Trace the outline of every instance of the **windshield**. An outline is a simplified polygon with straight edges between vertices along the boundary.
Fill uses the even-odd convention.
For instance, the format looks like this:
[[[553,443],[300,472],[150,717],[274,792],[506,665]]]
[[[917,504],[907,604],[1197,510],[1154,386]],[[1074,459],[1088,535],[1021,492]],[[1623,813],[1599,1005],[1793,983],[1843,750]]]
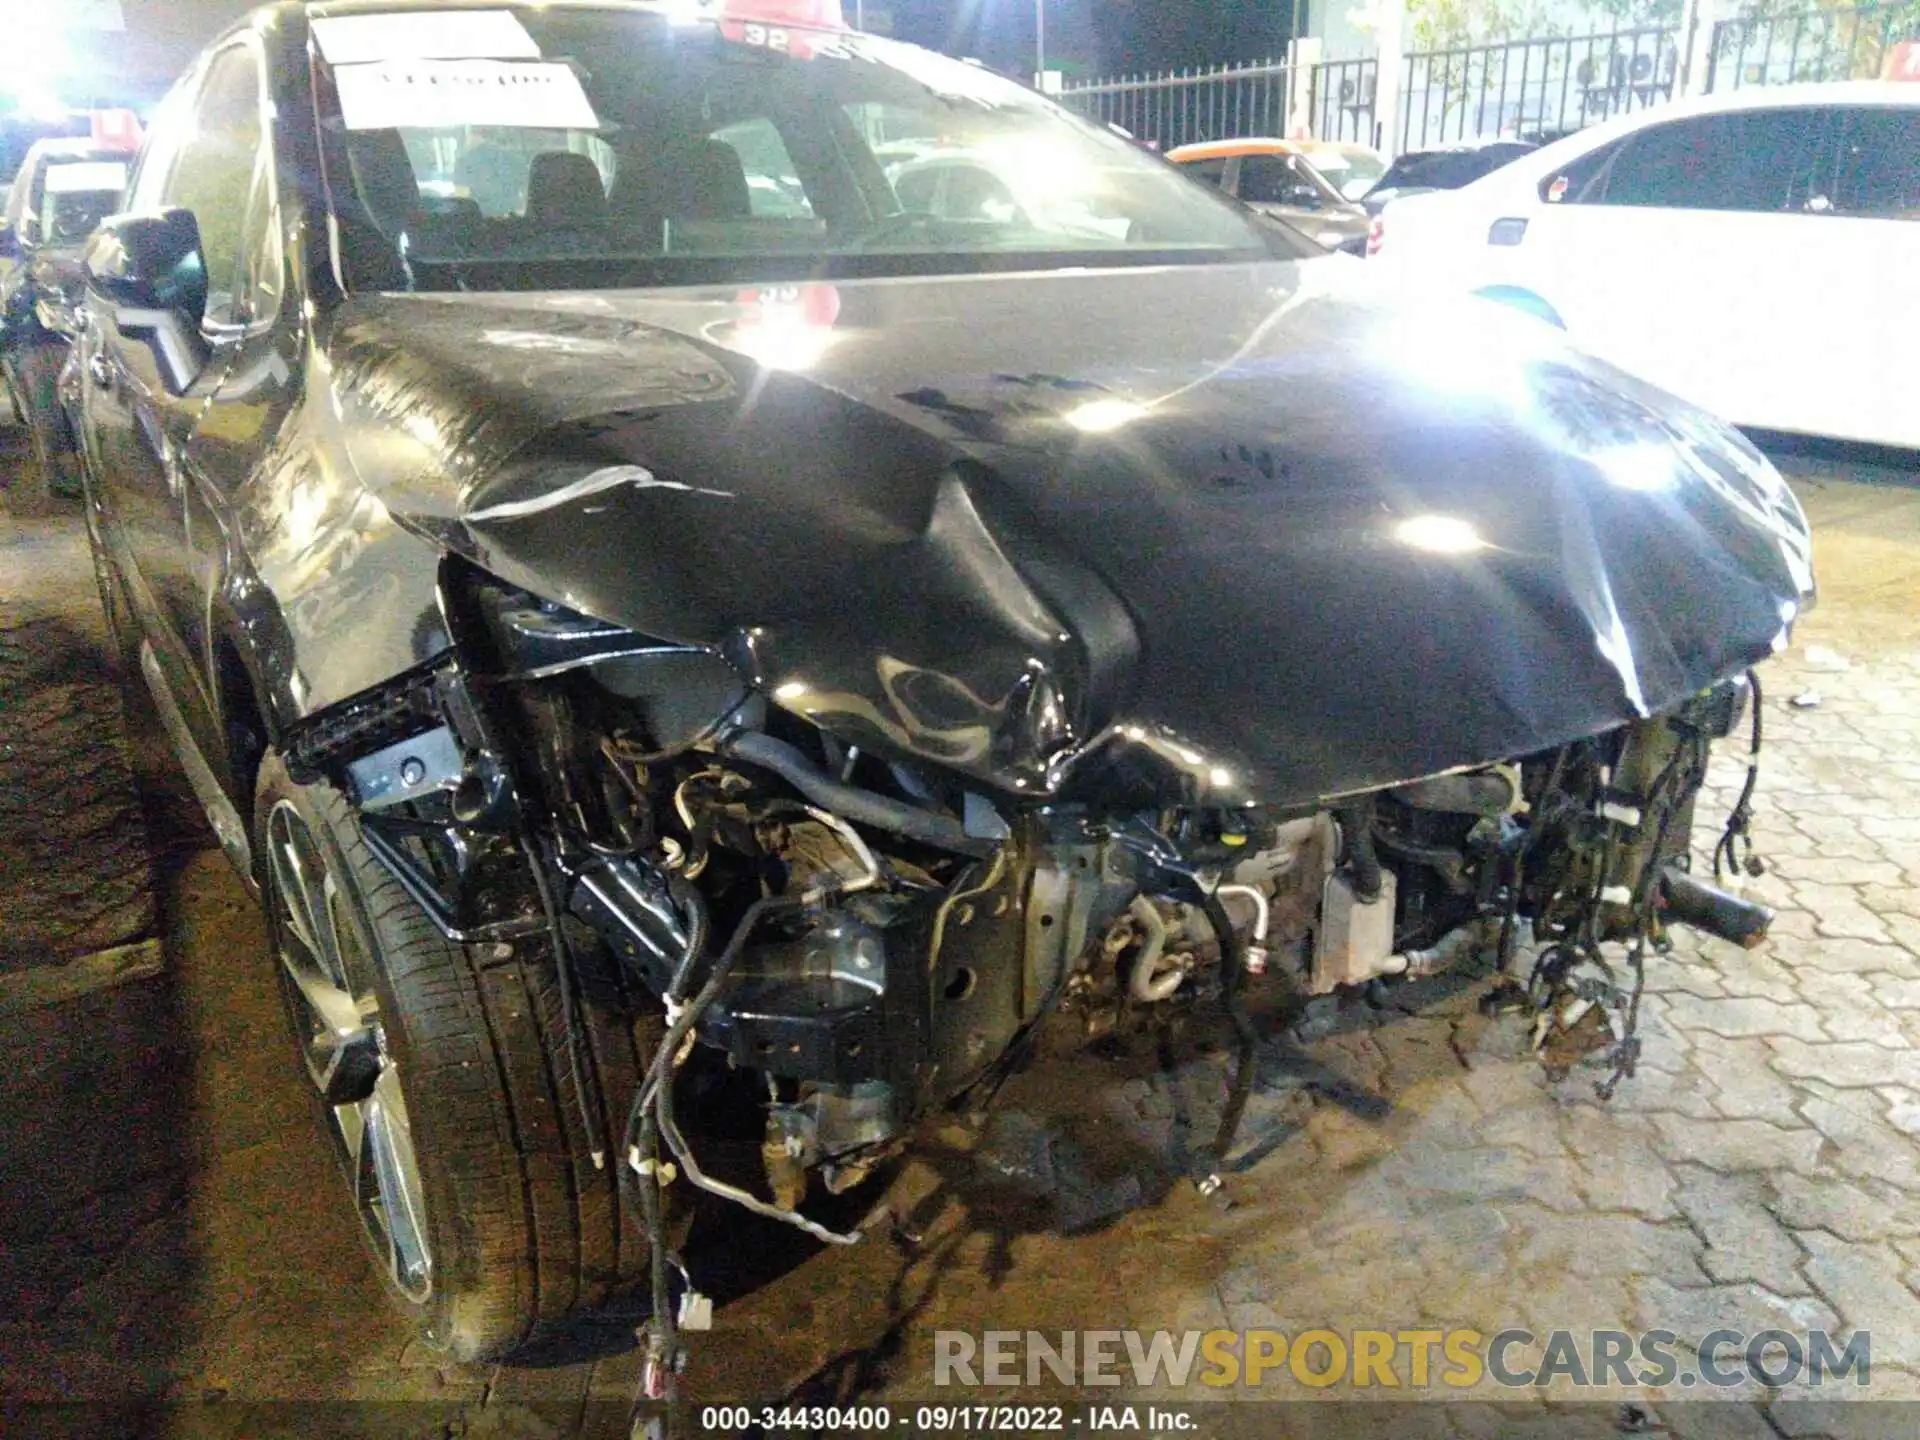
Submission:
[[[101,221],[118,210],[129,169],[125,159],[79,158],[49,164],[45,171],[40,242],[51,245],[69,245],[85,239]]]
[[[1348,201],[1358,201],[1388,169],[1383,159],[1371,151],[1330,147],[1315,147],[1306,151],[1310,164]]]
[[[51,245],[72,244],[86,239],[100,222],[120,209],[121,190],[49,193],[44,220],[44,243]]]
[[[990,72],[872,37],[732,22],[676,23],[652,11],[469,11],[487,23],[438,33],[433,47],[419,46],[415,14],[359,14],[317,18],[323,135],[344,243],[371,249],[381,288],[443,289],[580,288],[642,283],[747,283],[796,277],[1255,259],[1313,253],[1285,232],[1255,219],[1132,146]]]
[[[1461,188],[1533,148],[1520,144],[1496,144],[1475,149],[1420,152],[1403,156],[1396,160],[1375,188],[1382,190],[1423,187],[1441,189]]]

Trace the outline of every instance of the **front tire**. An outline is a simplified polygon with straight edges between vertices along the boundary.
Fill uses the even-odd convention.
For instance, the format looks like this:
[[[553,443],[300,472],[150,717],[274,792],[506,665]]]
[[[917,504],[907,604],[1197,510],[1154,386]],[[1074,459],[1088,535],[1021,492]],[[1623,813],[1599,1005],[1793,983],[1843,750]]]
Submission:
[[[331,784],[297,784],[272,751],[260,767],[255,809],[256,862],[283,994],[322,1130],[345,1175],[356,1221],[394,1305],[418,1325],[429,1344],[461,1360],[498,1358],[578,1310],[596,1308],[646,1273],[648,1252],[640,1227],[620,1213],[617,1153],[594,1168],[565,1063],[565,1035],[551,943],[543,936],[477,947],[448,942],[366,847],[353,807]],[[645,1057],[661,1030],[649,1004],[638,1027],[629,1019],[619,974],[596,950],[578,946],[588,1098],[614,1151]]]

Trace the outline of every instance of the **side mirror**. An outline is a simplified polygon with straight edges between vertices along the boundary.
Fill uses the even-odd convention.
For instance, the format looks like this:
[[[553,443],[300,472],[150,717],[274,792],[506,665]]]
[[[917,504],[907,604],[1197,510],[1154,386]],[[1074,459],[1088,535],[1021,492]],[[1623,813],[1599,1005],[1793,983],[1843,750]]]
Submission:
[[[163,381],[174,394],[184,393],[205,367],[210,350],[200,329],[208,301],[208,283],[197,223],[190,210],[176,208],[153,214],[128,214],[109,217],[95,230],[84,251],[83,264],[89,288],[100,297],[119,334],[146,343],[152,348]]]

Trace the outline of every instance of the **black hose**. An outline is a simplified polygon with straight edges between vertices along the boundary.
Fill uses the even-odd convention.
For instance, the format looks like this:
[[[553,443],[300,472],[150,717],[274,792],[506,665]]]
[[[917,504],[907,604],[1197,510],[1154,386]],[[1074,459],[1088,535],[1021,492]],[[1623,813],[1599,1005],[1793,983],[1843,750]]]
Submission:
[[[1364,905],[1379,899],[1383,885],[1383,871],[1373,843],[1371,801],[1342,806],[1334,811],[1344,835],[1352,886],[1356,897]]]
[[[650,1108],[643,1116],[636,1144],[641,1155],[655,1162],[656,1172],[637,1177],[641,1209],[650,1252],[651,1335],[662,1362],[671,1365],[677,1340],[677,1319],[671,1305],[668,1247],[660,1180],[657,1172],[658,1148],[655,1118]]]
[[[582,1051],[583,1035],[578,1010],[578,977],[572,953],[545,869],[552,852],[536,844],[530,832],[522,832],[521,842],[526,851],[535,886],[555,951],[556,978],[560,991],[563,1027],[566,1033],[568,1066],[575,1101],[596,1169],[601,1165],[606,1149],[598,1108],[589,1102]]]
[[[1503,915],[1496,953],[1500,974],[1509,974],[1519,909],[1524,897],[1525,865],[1544,828],[1551,801],[1560,787],[1571,747],[1563,746],[1557,752],[1514,860],[1510,898]]]
[[[668,880],[669,893],[687,915],[689,925],[688,936],[681,959],[671,975],[666,993],[677,1002],[685,993],[695,966],[706,950],[710,931],[710,914],[704,898],[696,887],[679,875],[671,875]]]
[[[1750,669],[1746,677],[1751,690],[1752,716],[1749,758],[1743,786],[1713,853],[1713,868],[1716,882],[1721,879],[1724,868],[1736,871],[1744,867],[1740,857],[1740,848],[1743,842],[1747,853],[1746,865],[1751,866],[1753,848],[1750,833],[1752,800],[1757,786],[1759,759],[1763,744],[1762,691],[1758,675]]]
[[[985,856],[997,848],[994,841],[968,835],[961,822],[835,779],[794,747],[761,731],[737,731],[718,746],[721,753],[776,773],[815,804],[851,822],[893,833],[932,847],[966,855]]]
[[[1259,1034],[1239,1001],[1245,973],[1245,950],[1218,895],[1208,892],[1201,906],[1219,943],[1224,971],[1222,983],[1223,1005],[1240,1042],[1234,1084],[1213,1147],[1211,1170],[1217,1176],[1236,1140],[1256,1071]]]

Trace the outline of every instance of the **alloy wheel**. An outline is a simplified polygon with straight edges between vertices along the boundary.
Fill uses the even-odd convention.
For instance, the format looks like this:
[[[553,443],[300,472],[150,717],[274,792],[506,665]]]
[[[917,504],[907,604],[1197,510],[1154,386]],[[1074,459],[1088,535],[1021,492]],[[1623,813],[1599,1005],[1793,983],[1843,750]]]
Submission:
[[[375,958],[350,914],[342,886],[307,820],[284,799],[271,810],[267,830],[271,901],[275,908],[278,956],[290,989],[306,1071],[319,1093],[344,1158],[359,1219],[395,1287],[412,1303],[423,1302],[432,1290],[432,1258],[426,1235],[423,1188],[398,1067],[388,1048],[374,982]]]

